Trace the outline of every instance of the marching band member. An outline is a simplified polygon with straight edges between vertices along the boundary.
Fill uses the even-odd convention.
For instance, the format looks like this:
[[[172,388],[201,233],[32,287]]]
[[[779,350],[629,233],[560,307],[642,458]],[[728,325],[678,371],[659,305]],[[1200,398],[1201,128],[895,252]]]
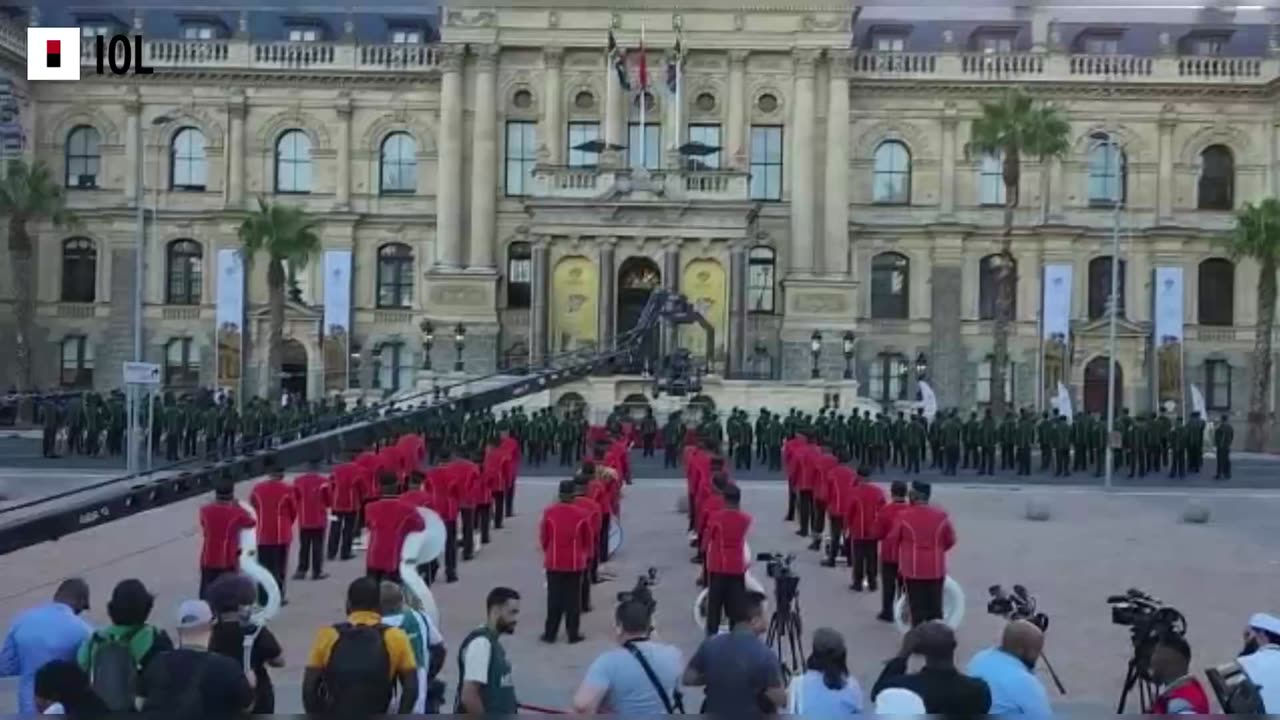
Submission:
[[[503,518],[514,516],[514,503],[515,485],[521,461],[520,443],[509,432],[503,431],[501,443],[506,452],[508,460],[507,470],[503,492],[503,498],[505,505],[503,512]]]
[[[221,479],[215,486],[215,501],[200,508],[199,521],[202,531],[202,547],[200,559],[200,576],[199,596],[204,599],[208,586],[222,574],[239,572],[239,534],[241,530],[252,528],[256,525],[253,515],[236,501],[232,481]]]
[[[851,467],[839,463],[829,471],[827,481],[828,486],[827,509],[829,517],[829,540],[828,557],[821,564],[827,567],[834,567],[842,554],[849,558],[852,565],[852,555],[849,546],[845,520],[852,493],[858,482],[858,476]]]
[[[722,470],[714,472],[709,482],[704,485],[698,498],[698,510],[699,516],[696,529],[699,550],[694,562],[705,563],[705,551],[708,539],[707,528],[710,517],[726,507],[723,498],[723,491],[729,483],[727,476]]]
[[[429,471],[427,475],[427,488],[432,496],[434,509],[439,513],[446,528],[446,541],[443,559],[447,583],[457,582],[458,536],[458,517],[460,510],[460,486],[456,483],[452,465],[447,465]]]
[[[435,499],[434,494],[429,490],[424,488],[425,475],[419,470],[415,469],[410,472],[407,482],[407,491],[399,496],[399,500],[415,508],[426,508],[440,514],[434,503]],[[430,563],[417,565],[418,573],[429,586],[433,583],[435,573],[433,567],[437,561],[433,561]]]
[[[946,576],[946,552],[954,546],[956,539],[953,527],[945,510],[929,504],[931,484],[917,480],[911,484],[910,505],[900,512],[893,527],[889,531],[887,541],[897,546],[898,572],[904,583],[909,603],[912,626],[943,618],[943,589]]]
[[[474,558],[474,541],[478,516],[478,508],[483,502],[483,497],[486,491],[479,465],[459,450],[452,464],[455,482],[459,484],[462,519],[462,560],[468,561]]]
[[[496,436],[488,440],[481,464],[482,481],[484,488],[483,492],[478,496],[481,500],[477,510],[482,544],[490,544],[490,525],[500,525],[495,503],[500,502],[501,489],[504,482],[504,469],[503,452],[500,448],[500,441]]]
[[[695,531],[697,524],[697,513],[696,502],[700,485],[705,482],[709,482],[711,471],[710,465],[712,456],[709,449],[711,443],[707,442],[702,446],[695,444],[686,447],[685,462],[685,467],[689,499],[688,505],[689,515],[689,532]]]
[[[358,469],[361,491],[360,502],[357,512],[357,523],[354,536],[354,545],[364,550],[364,541],[363,533],[367,528],[364,512],[368,504],[377,500],[380,496],[379,475],[381,468],[381,461],[378,455],[371,451],[365,451],[356,457],[355,462]]]
[[[293,580],[304,580],[309,571],[313,580],[321,580],[329,577],[323,570],[326,540],[325,532],[329,522],[328,516],[332,501],[332,489],[327,478],[317,473],[319,461],[314,459],[309,465],[309,471],[294,480],[295,501],[298,508],[298,520],[300,547],[297,570]]]
[[[707,522],[706,553],[707,584],[708,589],[706,634],[713,637],[719,630],[722,612],[730,608],[735,608],[738,600],[745,591],[745,576],[746,568],[744,544],[752,522],[751,516],[740,509],[741,494],[737,486],[726,484],[722,493],[725,507],[711,514]]]
[[[808,537],[811,529],[816,525],[814,517],[814,503],[812,481],[812,469],[816,460],[817,448],[809,444],[807,440],[798,446],[793,455],[793,465],[796,479],[795,481],[798,498],[799,530],[797,534],[801,537]]]
[[[331,476],[333,510],[335,521],[331,526],[327,554],[330,561],[339,557],[344,561],[354,558],[353,549],[354,539],[359,530],[361,510],[364,504],[365,492],[364,470],[353,462],[338,465]]]
[[[284,598],[289,548],[293,534],[293,525],[298,513],[295,489],[285,482],[283,469],[279,467],[273,456],[265,461],[269,477],[255,486],[250,495],[250,502],[257,516],[258,561],[274,576],[281,593],[281,605],[288,604]],[[260,604],[265,604],[265,593],[260,592]]]
[[[882,611],[876,618],[883,622],[894,622],[893,605],[901,581],[898,576],[898,547],[888,540],[889,532],[895,525],[898,515],[909,507],[907,503],[907,485],[904,481],[896,480],[891,483],[890,490],[892,502],[882,505],[876,513],[871,534],[878,543],[882,588]]]
[[[587,550],[585,565],[580,591],[580,605],[583,612],[591,612],[590,591],[591,585],[598,582],[599,548],[597,536],[602,526],[602,516],[605,512],[605,506],[600,502],[598,491],[595,498],[592,497],[592,483],[597,482],[590,471],[586,470],[585,468],[574,477],[575,495],[573,501],[586,516],[590,533],[590,545]]]
[[[425,522],[414,506],[399,499],[399,484],[395,473],[385,469],[379,478],[381,498],[370,502],[366,507],[366,522],[370,535],[366,559],[367,575],[376,581],[388,580],[399,583],[400,553],[406,537],[411,533],[425,531]]]
[[[877,534],[876,523],[881,508],[885,506],[884,494],[881,488],[860,476],[851,490],[845,510],[845,520],[851,547],[851,562],[852,568],[850,589],[859,592],[864,588],[873,593],[877,588]],[[884,582],[892,586],[896,579],[885,577]],[[893,591],[889,589],[887,596],[892,603]]]
[[[797,457],[805,440],[803,434],[798,434],[783,442],[781,453],[785,477],[788,485],[788,503],[785,521],[790,522],[796,520],[799,495],[797,486],[798,474],[796,466]]]
[[[584,639],[580,631],[580,618],[582,610],[582,588],[589,584],[584,576],[593,547],[594,534],[591,529],[591,515],[576,503],[577,491],[574,481],[568,480],[560,482],[558,501],[544,509],[539,529],[539,545],[542,551],[547,584],[547,614],[541,641],[548,643],[556,642],[562,617],[570,644],[580,642]]]
[[[830,447],[824,444],[811,456],[813,460],[810,468],[809,485],[813,498],[810,520],[810,526],[813,533],[813,538],[809,546],[810,550],[820,550],[822,542],[822,536],[825,529],[827,515],[828,473],[839,464],[832,452]]]

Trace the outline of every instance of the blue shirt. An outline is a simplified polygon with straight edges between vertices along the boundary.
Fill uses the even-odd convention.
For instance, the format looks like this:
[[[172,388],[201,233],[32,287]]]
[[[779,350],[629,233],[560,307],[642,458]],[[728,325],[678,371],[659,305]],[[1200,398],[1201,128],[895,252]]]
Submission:
[[[36,714],[34,699],[34,678],[37,670],[52,660],[75,661],[78,648],[89,638],[92,632],[91,626],[73,613],[71,607],[58,602],[51,602],[24,611],[15,618],[5,638],[0,655],[0,677],[20,676],[19,697],[19,713]]]
[[[846,684],[836,691],[826,686],[822,672],[808,670],[795,681],[800,689],[799,712],[803,717],[824,718],[846,717],[860,714],[862,710],[862,695],[860,687],[855,679],[851,677],[846,678]]]
[[[1031,717],[1048,718],[1052,713],[1044,686],[1020,659],[998,648],[993,647],[981,651],[972,658],[966,670],[966,674],[984,680],[990,688],[991,700],[990,715],[1023,714]]]
[[[585,686],[606,690],[599,712],[636,717],[667,715],[667,711],[652,682],[634,655],[624,647],[615,647],[598,656],[588,668],[584,682]],[[683,669],[683,657],[676,647],[646,640],[633,643],[637,650],[644,656],[664,690],[668,701],[673,703]]]

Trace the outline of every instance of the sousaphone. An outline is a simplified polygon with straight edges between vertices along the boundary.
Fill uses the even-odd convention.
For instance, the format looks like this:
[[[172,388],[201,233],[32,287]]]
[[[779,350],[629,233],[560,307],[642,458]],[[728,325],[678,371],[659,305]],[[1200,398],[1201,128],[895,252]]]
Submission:
[[[948,575],[943,584],[943,622],[953,629],[958,629],[963,619],[965,612],[965,594],[960,584]],[[899,592],[894,607],[894,622],[899,632],[904,634],[912,628],[910,617],[908,598],[905,592]]]
[[[427,508],[416,508],[424,521],[425,527],[423,531],[411,533],[404,540],[401,550],[400,575],[402,583],[419,610],[429,617],[436,627],[440,626],[439,610],[431,591],[417,571],[417,567],[436,560],[444,553],[447,537],[447,529],[443,521],[437,513]]]
[[[744,559],[748,569],[744,577],[746,590],[750,592],[757,592],[768,595],[762,585],[750,572],[750,568],[754,561],[754,556],[748,543],[744,543]],[[696,626],[700,628],[706,628],[707,605],[709,590],[704,587],[696,597],[693,606],[693,618]],[[727,613],[723,613],[720,626],[720,632],[726,632],[729,628],[729,619]],[[768,601],[766,601],[766,614],[767,610]]]
[[[238,565],[240,572],[252,579],[261,588],[266,603],[254,606],[248,620],[255,630],[245,636],[243,648],[244,656],[244,667],[251,667],[250,659],[252,648],[260,631],[281,609],[281,590],[275,578],[258,560],[257,533],[256,526],[241,530],[239,534],[239,546]],[[250,503],[240,502],[241,506],[257,520],[256,512]]]

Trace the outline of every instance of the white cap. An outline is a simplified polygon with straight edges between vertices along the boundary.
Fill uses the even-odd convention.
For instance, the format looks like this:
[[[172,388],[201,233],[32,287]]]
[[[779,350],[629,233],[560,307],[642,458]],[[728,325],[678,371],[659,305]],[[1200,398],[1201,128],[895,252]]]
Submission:
[[[888,688],[879,693],[875,699],[876,706],[874,711],[879,715],[922,715],[926,713],[926,707],[921,697],[912,691],[901,688]]]
[[[1280,619],[1275,616],[1268,613],[1254,613],[1249,620],[1249,628],[1267,632],[1276,635],[1280,635]]]
[[[213,620],[212,612],[208,603],[202,600],[188,600],[181,603],[177,616],[177,627],[181,630],[194,629],[211,625]]]

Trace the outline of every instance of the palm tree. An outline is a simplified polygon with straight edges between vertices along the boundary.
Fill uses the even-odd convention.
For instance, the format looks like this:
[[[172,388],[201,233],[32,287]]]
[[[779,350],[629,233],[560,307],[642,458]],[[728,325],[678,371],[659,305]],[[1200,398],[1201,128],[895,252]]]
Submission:
[[[1057,108],[1034,100],[1021,89],[1010,89],[999,101],[982,103],[981,114],[972,124],[968,152],[972,154],[988,154],[1001,158],[1005,196],[1002,239],[996,273],[996,290],[990,396],[992,412],[998,417],[1006,411],[1005,376],[1008,361],[1008,341],[1016,283],[1016,267],[1012,251],[1014,210],[1018,204],[1022,156],[1036,157],[1042,162],[1065,155],[1069,147],[1070,124]]]
[[[1251,389],[1245,449],[1252,452],[1262,451],[1267,444],[1269,419],[1269,402],[1272,368],[1272,343],[1277,295],[1277,267],[1280,260],[1280,199],[1266,198],[1256,205],[1249,202],[1237,211],[1234,230],[1225,238],[1225,244],[1233,259],[1250,258],[1260,265],[1260,274],[1257,290],[1257,314],[1253,363],[1255,381]]]
[[[76,224],[77,220],[67,208],[64,190],[44,163],[29,165],[21,160],[10,160],[0,181],[0,215],[7,223],[10,266],[16,298],[17,335],[14,350],[17,373],[16,385],[20,392],[34,389],[32,344],[35,336],[34,319],[34,285],[35,273],[33,269],[34,238],[28,224],[32,222],[49,221],[56,227]]]
[[[288,280],[285,264],[293,268],[302,268],[320,250],[321,242],[315,229],[317,221],[308,217],[304,209],[300,207],[270,202],[260,197],[257,210],[252,212],[242,223],[239,230],[245,268],[251,267],[255,257],[260,251],[268,255],[267,281],[270,329],[267,357],[269,399],[278,401],[281,390],[281,366],[283,342],[284,310]]]

